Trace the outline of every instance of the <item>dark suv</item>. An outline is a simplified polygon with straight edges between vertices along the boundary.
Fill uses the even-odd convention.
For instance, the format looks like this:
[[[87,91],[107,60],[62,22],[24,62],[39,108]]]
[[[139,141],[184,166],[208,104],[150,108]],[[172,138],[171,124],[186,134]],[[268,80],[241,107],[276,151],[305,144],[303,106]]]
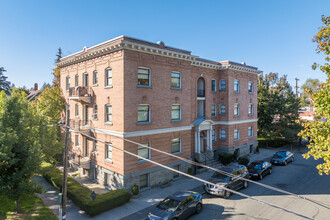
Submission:
[[[214,173],[209,181],[215,184],[216,184],[216,186],[208,184],[204,184],[204,190],[208,193],[214,195],[222,196],[226,199],[230,197],[231,193],[231,192],[225,190],[222,188],[228,188],[233,190],[237,190],[243,188],[247,188],[248,184],[248,181],[241,178],[245,178],[249,179],[250,177],[249,173],[245,165],[233,165],[233,166],[225,167],[220,169],[220,170],[233,175],[234,176],[229,177],[229,175],[217,172]]]

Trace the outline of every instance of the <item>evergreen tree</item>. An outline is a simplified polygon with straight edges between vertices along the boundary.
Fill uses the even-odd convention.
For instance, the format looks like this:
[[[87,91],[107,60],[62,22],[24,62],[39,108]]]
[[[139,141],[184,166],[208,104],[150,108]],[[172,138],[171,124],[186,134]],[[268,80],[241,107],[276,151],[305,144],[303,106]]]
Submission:
[[[60,69],[59,67],[55,67],[57,68],[53,69],[53,73],[52,73],[54,77],[53,82],[53,86],[60,87]],[[58,50],[58,53],[56,55],[55,63],[59,62],[62,57],[62,52],[60,47]]]
[[[7,80],[8,77],[4,76],[4,72],[6,72],[6,70],[2,67],[0,67],[0,91],[5,91],[6,94],[9,95],[11,90],[11,83],[8,81]]]

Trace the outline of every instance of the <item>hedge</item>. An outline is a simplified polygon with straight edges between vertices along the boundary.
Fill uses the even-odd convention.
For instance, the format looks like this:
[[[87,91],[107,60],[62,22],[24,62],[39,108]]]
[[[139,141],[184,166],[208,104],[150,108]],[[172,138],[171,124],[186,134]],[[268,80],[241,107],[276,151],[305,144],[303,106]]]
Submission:
[[[238,162],[237,160],[238,164],[239,164],[243,165],[248,166],[249,162],[249,158],[247,157],[242,157],[238,158]]]
[[[131,194],[127,190],[123,189],[114,190],[107,193],[101,194],[96,196],[95,200],[92,200],[91,195],[92,191],[86,187],[82,185],[73,179],[68,176],[67,189],[68,197],[78,206],[83,210],[90,216],[94,216],[127,203],[131,199]],[[54,168],[48,169],[50,168],[42,168],[41,172],[44,178],[51,184],[56,188],[61,191],[62,187],[63,175],[58,169]]]
[[[220,153],[219,153],[218,157],[220,162],[224,165],[227,165],[233,161],[234,161],[234,154],[233,154],[226,152],[222,152]]]

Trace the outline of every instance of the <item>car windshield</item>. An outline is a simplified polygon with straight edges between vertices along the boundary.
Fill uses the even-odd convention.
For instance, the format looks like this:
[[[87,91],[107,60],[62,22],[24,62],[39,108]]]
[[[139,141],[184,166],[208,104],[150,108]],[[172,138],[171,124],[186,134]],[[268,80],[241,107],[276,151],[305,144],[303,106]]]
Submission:
[[[286,152],[277,152],[274,156],[274,158],[285,158],[286,156]]]
[[[212,175],[212,178],[220,179],[224,179],[223,180],[227,178],[229,176],[216,172]]]
[[[157,205],[157,208],[162,209],[168,211],[174,211],[178,206],[180,202],[180,201],[174,199],[168,198],[165,199]]]
[[[257,170],[261,169],[262,165],[261,167],[261,163],[251,163],[249,166],[250,169],[259,169]]]

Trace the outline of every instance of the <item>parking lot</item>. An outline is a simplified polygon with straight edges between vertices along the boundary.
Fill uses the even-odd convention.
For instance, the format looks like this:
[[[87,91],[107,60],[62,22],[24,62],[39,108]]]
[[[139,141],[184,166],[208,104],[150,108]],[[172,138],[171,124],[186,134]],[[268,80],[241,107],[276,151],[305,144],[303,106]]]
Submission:
[[[297,194],[302,195],[306,197],[323,203],[325,207],[316,204],[308,201],[267,189],[256,184],[250,183],[247,189],[240,190],[240,192],[300,213],[316,219],[321,219],[328,220],[330,215],[330,176],[320,176],[316,168],[318,162],[313,159],[307,160],[303,158],[301,153],[295,153],[295,161],[285,166],[274,166],[272,174],[265,176],[265,178],[259,182]],[[203,199],[204,207],[202,212],[198,215],[191,216],[189,220],[212,219],[280,219],[304,219],[286,212],[237,195],[233,195],[227,200],[222,198],[204,194]],[[152,207],[149,207],[125,218],[125,220],[134,219],[145,219]],[[204,191],[202,185],[193,190],[201,193]]]

